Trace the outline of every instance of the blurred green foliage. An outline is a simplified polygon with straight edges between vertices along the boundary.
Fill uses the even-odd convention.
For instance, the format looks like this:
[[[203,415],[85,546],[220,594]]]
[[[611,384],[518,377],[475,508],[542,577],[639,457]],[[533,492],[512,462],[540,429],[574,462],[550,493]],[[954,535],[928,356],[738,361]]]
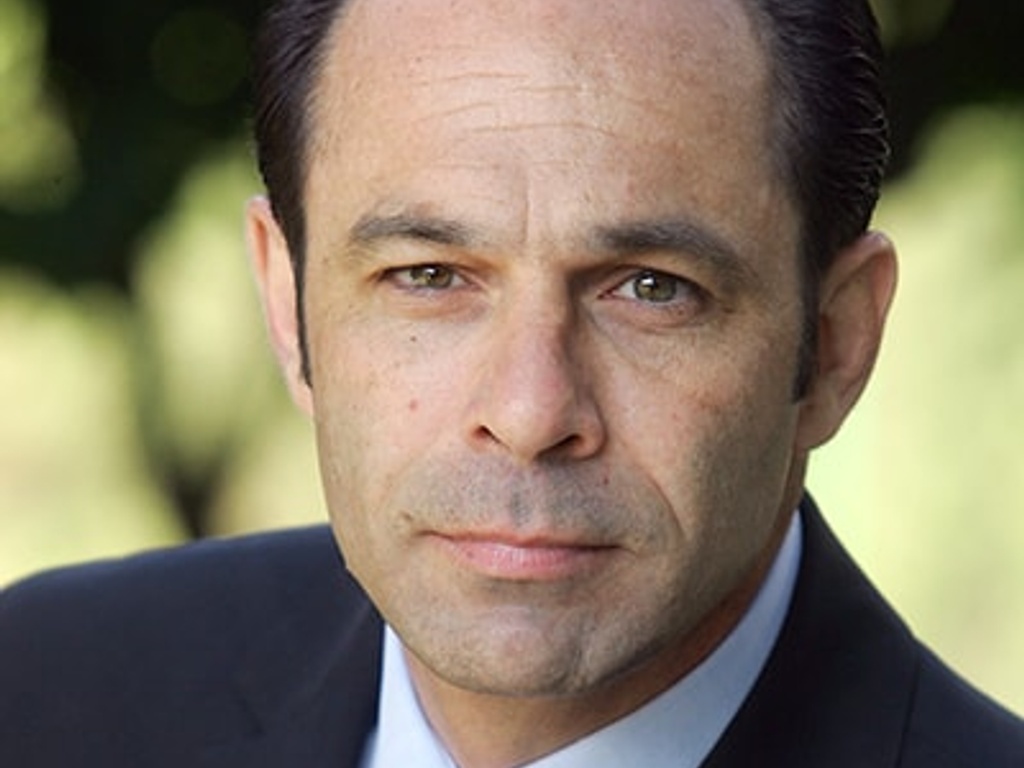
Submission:
[[[250,0],[124,3],[119,0],[0,0],[0,538],[0,584],[41,567],[210,535],[323,519],[310,429],[290,408],[270,361],[243,252],[241,216],[244,199],[260,189],[247,148],[245,79],[248,39],[260,8]],[[1019,445],[1024,419],[1024,111],[1024,72],[1017,48],[1024,29],[1024,4],[1003,0],[877,0],[889,50],[895,145],[894,174],[877,221],[898,240],[903,261],[903,281],[877,377],[846,430],[813,461],[811,485],[852,549],[927,640],[1000,697],[1024,710],[1024,665],[1014,664],[1024,632],[1024,474]]]
[[[849,547],[924,638],[977,681],[1024,711],[1024,666],[1016,662],[1024,642],[1024,467],[1021,448],[1024,422],[1024,248],[1024,108],[973,107],[959,110],[938,121],[924,143],[918,165],[887,188],[875,224],[894,238],[901,254],[901,280],[874,381],[838,437],[813,457],[809,484]]]

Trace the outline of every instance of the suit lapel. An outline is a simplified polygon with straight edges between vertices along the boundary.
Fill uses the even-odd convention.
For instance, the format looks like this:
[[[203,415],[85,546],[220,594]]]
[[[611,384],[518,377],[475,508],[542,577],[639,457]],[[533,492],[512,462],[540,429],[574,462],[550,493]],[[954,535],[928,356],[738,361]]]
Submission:
[[[809,498],[803,504],[804,546],[800,573],[789,614],[775,649],[754,689],[706,763],[704,768],[731,768],[754,765],[818,768],[883,768],[896,765],[915,683],[918,649],[907,629],[863,576],[828,529]]]
[[[282,621],[253,642],[248,653],[238,662],[235,678],[240,705],[248,710],[253,727],[249,732],[204,750],[196,765],[211,768],[357,768],[365,743],[376,722],[382,639],[382,621],[358,586],[336,565],[331,572],[318,574],[322,581],[279,589]]]

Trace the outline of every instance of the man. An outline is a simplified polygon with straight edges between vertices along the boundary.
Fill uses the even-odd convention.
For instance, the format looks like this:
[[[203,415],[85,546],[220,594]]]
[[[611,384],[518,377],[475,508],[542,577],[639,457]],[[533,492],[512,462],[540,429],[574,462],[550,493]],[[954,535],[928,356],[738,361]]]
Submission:
[[[784,0],[289,0],[272,13],[257,56],[257,140],[270,200],[250,203],[247,232],[273,344],[295,401],[314,421],[336,548],[322,529],[219,542],[39,577],[0,597],[0,764],[22,766],[621,766],[1024,766],[1024,725],[960,681],[914,640],[842,552],[802,490],[808,453],[836,432],[870,376],[895,280],[894,248],[868,227],[886,154],[873,22],[863,2]]]

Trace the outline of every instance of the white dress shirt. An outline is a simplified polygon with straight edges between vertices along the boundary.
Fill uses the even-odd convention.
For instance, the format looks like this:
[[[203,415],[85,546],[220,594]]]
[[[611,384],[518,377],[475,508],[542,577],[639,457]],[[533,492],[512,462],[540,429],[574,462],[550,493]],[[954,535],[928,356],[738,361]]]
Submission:
[[[796,514],[771,570],[746,614],[715,651],[684,678],[641,708],[587,736],[529,764],[529,768],[620,768],[626,764],[652,768],[697,768],[714,747],[754,685],[776,641],[791,600],[801,557],[802,535],[800,516]],[[400,640],[388,626],[385,633],[381,690],[377,729],[369,741],[362,760],[363,768],[457,768],[427,721],[419,705],[407,668]]]

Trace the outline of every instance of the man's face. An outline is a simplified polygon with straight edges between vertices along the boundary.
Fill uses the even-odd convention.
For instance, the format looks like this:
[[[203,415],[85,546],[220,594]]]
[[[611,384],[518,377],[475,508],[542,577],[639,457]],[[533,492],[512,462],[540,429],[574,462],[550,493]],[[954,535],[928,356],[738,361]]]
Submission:
[[[354,0],[332,40],[315,101],[307,201],[308,230],[306,315],[312,375],[311,399],[329,510],[346,562],[428,674],[468,689],[524,696],[587,692],[655,666],[692,665],[707,649],[700,641],[726,629],[763,573],[799,493],[804,449],[799,440],[801,404],[792,401],[801,327],[797,218],[769,154],[766,62],[737,3],[690,0],[464,0]]]

